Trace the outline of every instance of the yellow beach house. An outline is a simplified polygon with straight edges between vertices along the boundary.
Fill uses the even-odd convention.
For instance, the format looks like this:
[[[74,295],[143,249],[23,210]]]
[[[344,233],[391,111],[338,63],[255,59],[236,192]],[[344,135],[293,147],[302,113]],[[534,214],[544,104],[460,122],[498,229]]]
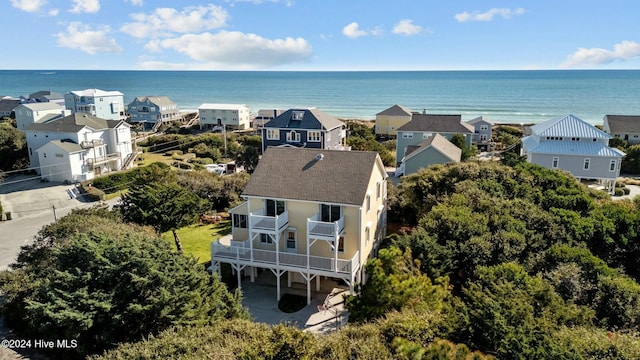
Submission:
[[[380,243],[386,234],[386,223],[387,173],[377,152],[269,147],[265,152],[242,195],[246,201],[231,210],[232,218],[232,239],[229,243],[213,242],[211,246],[212,263],[211,270],[219,271],[221,263],[228,263],[236,273],[240,285],[242,273],[254,281],[259,269],[269,269],[277,279],[277,300],[281,297],[281,282],[286,279],[288,287],[294,282],[306,284],[307,300],[310,304],[313,282],[319,292],[321,277],[343,280],[353,292],[355,283],[363,283],[366,279],[364,267],[368,259],[374,256]]]

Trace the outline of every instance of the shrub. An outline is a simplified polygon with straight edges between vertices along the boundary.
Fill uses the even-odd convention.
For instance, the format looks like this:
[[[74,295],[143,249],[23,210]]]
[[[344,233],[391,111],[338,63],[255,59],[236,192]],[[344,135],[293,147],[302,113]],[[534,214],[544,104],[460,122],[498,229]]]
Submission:
[[[621,196],[625,194],[624,190],[621,188],[615,188],[614,195],[615,196]]]
[[[204,165],[208,164],[212,164],[214,163],[213,159],[209,158],[193,158],[188,160],[189,163],[196,164]]]
[[[100,201],[104,200],[105,196],[105,192],[91,185],[91,181],[86,181],[81,183],[80,190],[86,200],[91,201]]]
[[[624,193],[624,195],[629,195],[630,193],[630,188],[625,187],[623,188],[622,189]]]
[[[175,155],[182,155],[183,153],[183,151],[181,150],[172,150],[165,152],[165,156],[169,156],[173,157]]]
[[[190,170],[194,167],[190,164],[182,161],[174,161],[173,163],[172,161],[172,166],[180,169],[189,170]]]

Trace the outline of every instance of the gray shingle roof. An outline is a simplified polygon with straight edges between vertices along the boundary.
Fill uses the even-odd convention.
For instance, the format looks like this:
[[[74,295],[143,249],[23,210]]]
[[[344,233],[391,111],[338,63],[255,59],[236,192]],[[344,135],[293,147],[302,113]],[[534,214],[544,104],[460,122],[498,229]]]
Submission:
[[[364,201],[372,173],[375,169],[378,156],[377,152],[359,151],[348,151],[309,149],[301,149],[282,147],[268,147],[250,179],[242,195],[279,199],[302,200],[337,204],[362,205]],[[317,160],[318,153],[323,155],[322,160]]]
[[[68,153],[72,153],[84,151],[80,145],[70,141],[53,140],[49,142],[53,144],[64,150],[64,151]]]
[[[176,104],[166,96],[143,96],[141,97],[136,97],[129,105],[133,104],[136,101],[141,102],[145,102],[148,98],[151,103],[152,103],[159,106],[171,106]]]
[[[437,133],[424,140],[415,146],[408,146],[405,155],[405,160],[411,157],[416,155],[427,148],[432,147],[440,152],[447,157],[452,161],[458,162],[461,160],[462,150],[442,136]]]
[[[44,91],[40,91],[30,94],[29,94],[28,98],[31,99],[38,99],[42,98],[53,99],[63,99],[64,95],[60,93],[43,90]]]
[[[475,130],[473,126],[466,123],[461,122],[461,115],[450,115],[424,114],[414,113],[408,123],[403,125],[396,130],[399,131],[419,131],[445,133],[460,133],[465,134],[474,133]]]
[[[267,128],[292,128],[326,130],[330,130],[345,125],[343,122],[324,112],[314,108],[309,109],[290,109],[263,125]],[[302,120],[295,119],[293,114],[303,112]]]
[[[640,133],[640,116],[630,115],[605,115],[604,120],[605,124],[608,122],[609,131],[613,133]]]
[[[485,120],[483,116],[480,116],[466,122],[471,125],[473,125],[483,122],[493,125],[493,122],[486,119]]]
[[[384,116],[411,116],[413,112],[412,110],[408,108],[401,105],[396,104],[386,109],[381,112],[376,114],[377,117],[379,115]]]
[[[80,113],[75,113],[65,117],[42,123],[35,123],[30,125],[26,130],[39,131],[62,132],[77,132],[86,126],[96,130],[102,130],[110,128],[114,128],[123,122],[119,120],[109,120],[101,119],[91,115]]]
[[[15,108],[21,104],[21,100],[7,99],[3,99],[1,100],[0,101],[0,112],[10,112],[14,110]]]

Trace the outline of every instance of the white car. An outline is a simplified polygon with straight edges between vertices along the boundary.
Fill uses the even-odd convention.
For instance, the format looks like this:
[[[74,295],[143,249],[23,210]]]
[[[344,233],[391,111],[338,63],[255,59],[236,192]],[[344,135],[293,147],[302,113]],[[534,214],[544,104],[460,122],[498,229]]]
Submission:
[[[226,166],[222,164],[206,164],[205,167],[206,171],[210,172],[214,172],[219,175],[222,175],[226,173]]]

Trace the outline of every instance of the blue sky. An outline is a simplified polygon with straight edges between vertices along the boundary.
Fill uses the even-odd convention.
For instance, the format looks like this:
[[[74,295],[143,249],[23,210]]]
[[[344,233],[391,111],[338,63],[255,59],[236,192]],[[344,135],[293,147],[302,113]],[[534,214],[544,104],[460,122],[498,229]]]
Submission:
[[[133,0],[6,0],[0,3],[3,34],[4,55],[0,59],[0,69],[117,69],[234,70],[452,70],[537,69],[640,69],[640,0],[557,0],[513,1],[457,0],[248,0],[193,1]]]

